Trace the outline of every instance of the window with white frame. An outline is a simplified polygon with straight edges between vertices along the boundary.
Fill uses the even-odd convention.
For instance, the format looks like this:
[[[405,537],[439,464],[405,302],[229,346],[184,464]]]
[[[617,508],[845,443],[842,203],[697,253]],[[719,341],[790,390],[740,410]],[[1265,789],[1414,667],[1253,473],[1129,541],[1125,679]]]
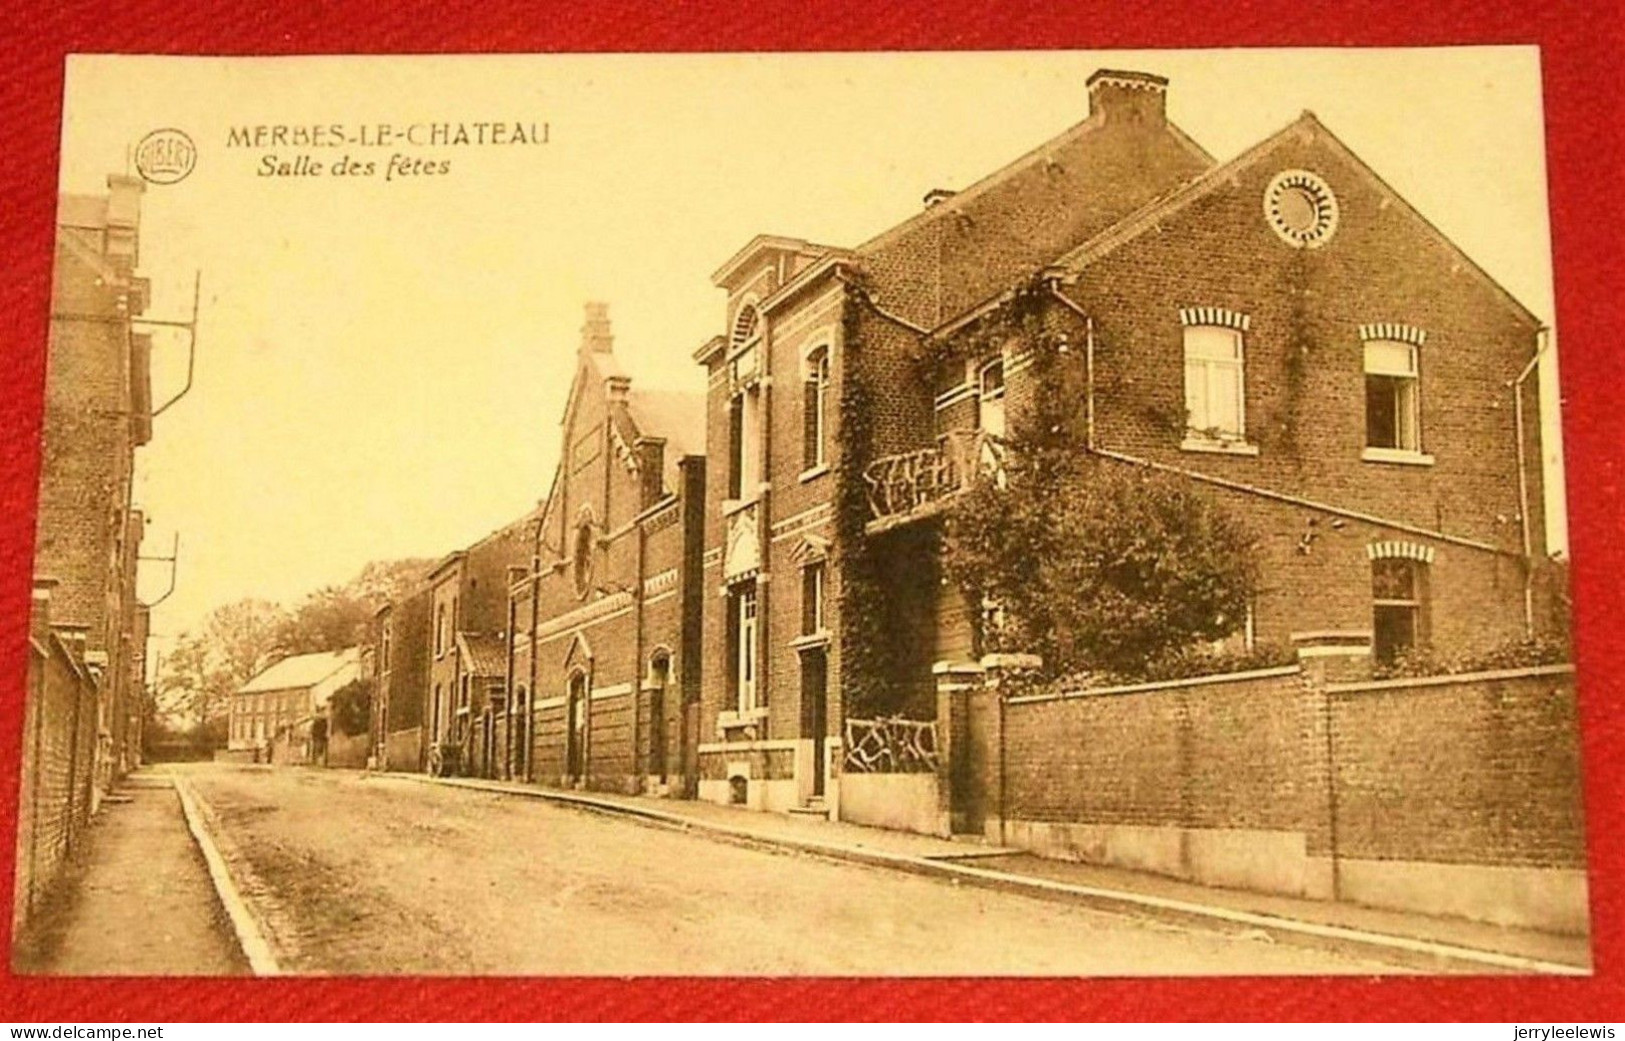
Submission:
[[[732,674],[736,708],[741,713],[758,707],[757,657],[758,653],[758,594],[754,583],[740,586],[731,596]]]
[[[730,422],[729,497],[737,499],[754,497],[761,480],[760,435],[760,394],[758,385],[753,384],[734,396],[730,404]]]
[[[1184,329],[1185,387],[1188,436],[1222,442],[1245,440],[1244,395],[1244,352],[1242,331],[1215,325],[1188,325]]]
[[[825,562],[820,560],[808,564],[802,570],[802,635],[810,635],[824,632],[826,628],[825,611],[825,592],[826,570]]]
[[[830,383],[830,351],[828,346],[820,346],[807,355],[804,372],[803,399],[804,469],[813,469],[826,463],[827,418],[828,398]]]
[[[1421,452],[1419,404],[1420,399],[1418,350],[1414,344],[1395,340],[1369,340],[1364,342],[1364,366],[1366,393],[1367,447],[1412,452]]]
[[[1003,437],[1006,429],[1005,396],[1005,367],[1002,357],[985,364],[978,370],[978,400],[977,423],[981,430],[995,437]]]

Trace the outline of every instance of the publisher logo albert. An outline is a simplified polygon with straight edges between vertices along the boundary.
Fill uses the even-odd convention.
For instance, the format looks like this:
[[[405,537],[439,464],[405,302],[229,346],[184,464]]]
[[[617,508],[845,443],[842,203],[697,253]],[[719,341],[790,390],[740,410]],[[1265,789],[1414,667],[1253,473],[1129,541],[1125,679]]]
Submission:
[[[134,161],[137,172],[147,182],[160,185],[177,183],[187,177],[196,165],[197,151],[192,139],[183,131],[171,127],[152,131],[142,138],[135,149]]]

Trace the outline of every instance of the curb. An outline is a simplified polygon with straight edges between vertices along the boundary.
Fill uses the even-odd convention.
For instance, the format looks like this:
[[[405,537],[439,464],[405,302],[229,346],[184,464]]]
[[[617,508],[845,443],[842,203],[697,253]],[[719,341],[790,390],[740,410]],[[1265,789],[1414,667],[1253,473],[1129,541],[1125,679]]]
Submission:
[[[204,857],[217,896],[228,915],[238,944],[254,976],[275,976],[283,974],[271,946],[238,889],[227,864],[209,832],[199,799],[183,779],[176,777],[173,783],[190,831]]]
[[[882,852],[816,840],[766,836],[752,830],[714,823],[649,807],[633,806],[584,794],[509,783],[392,772],[380,776],[404,779],[426,784],[534,798],[596,812],[642,819],[756,845],[769,846],[1007,891],[1038,898],[1081,904],[1107,911],[1135,910],[1208,925],[1218,922],[1261,930],[1283,937],[1351,944],[1379,954],[1399,954],[1471,963],[1490,969],[1543,975],[1590,976],[1592,971],[1586,967],[1443,943],[1250,912],[1120,890],[1073,884],[920,856]]]

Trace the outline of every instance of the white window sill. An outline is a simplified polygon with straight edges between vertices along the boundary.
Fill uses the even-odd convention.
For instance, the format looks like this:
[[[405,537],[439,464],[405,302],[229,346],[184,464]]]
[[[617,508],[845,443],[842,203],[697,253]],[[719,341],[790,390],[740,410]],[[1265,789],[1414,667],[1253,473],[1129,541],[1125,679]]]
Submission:
[[[1258,456],[1259,448],[1256,444],[1245,441],[1230,441],[1196,437],[1188,437],[1181,442],[1180,447],[1182,451],[1247,456]]]
[[[815,479],[828,473],[830,469],[829,463],[825,462],[805,470],[800,473],[799,480],[804,483]]]
[[[1432,455],[1412,450],[1372,447],[1362,449],[1361,457],[1362,461],[1417,466],[1432,466],[1436,462]]]
[[[736,499],[724,499],[721,506],[723,516],[729,516],[741,512],[755,505],[760,497],[760,487],[747,497]]]
[[[801,651],[818,648],[827,647],[831,641],[830,633],[826,630],[820,630],[813,633],[801,635],[789,641],[789,645],[794,649]]]
[[[751,725],[759,721],[766,720],[768,716],[768,710],[766,706],[739,711],[724,711],[719,713],[717,719],[717,730]]]

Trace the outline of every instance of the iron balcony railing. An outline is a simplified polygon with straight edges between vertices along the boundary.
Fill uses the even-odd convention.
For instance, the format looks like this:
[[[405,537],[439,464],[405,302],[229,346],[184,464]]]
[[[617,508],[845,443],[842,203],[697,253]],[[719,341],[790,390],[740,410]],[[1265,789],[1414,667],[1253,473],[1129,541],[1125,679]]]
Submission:
[[[869,464],[863,472],[871,514],[870,527],[887,527],[932,514],[950,497],[985,477],[1002,481],[1006,450],[1003,440],[982,429],[950,431],[940,435],[935,445],[880,458]]]

